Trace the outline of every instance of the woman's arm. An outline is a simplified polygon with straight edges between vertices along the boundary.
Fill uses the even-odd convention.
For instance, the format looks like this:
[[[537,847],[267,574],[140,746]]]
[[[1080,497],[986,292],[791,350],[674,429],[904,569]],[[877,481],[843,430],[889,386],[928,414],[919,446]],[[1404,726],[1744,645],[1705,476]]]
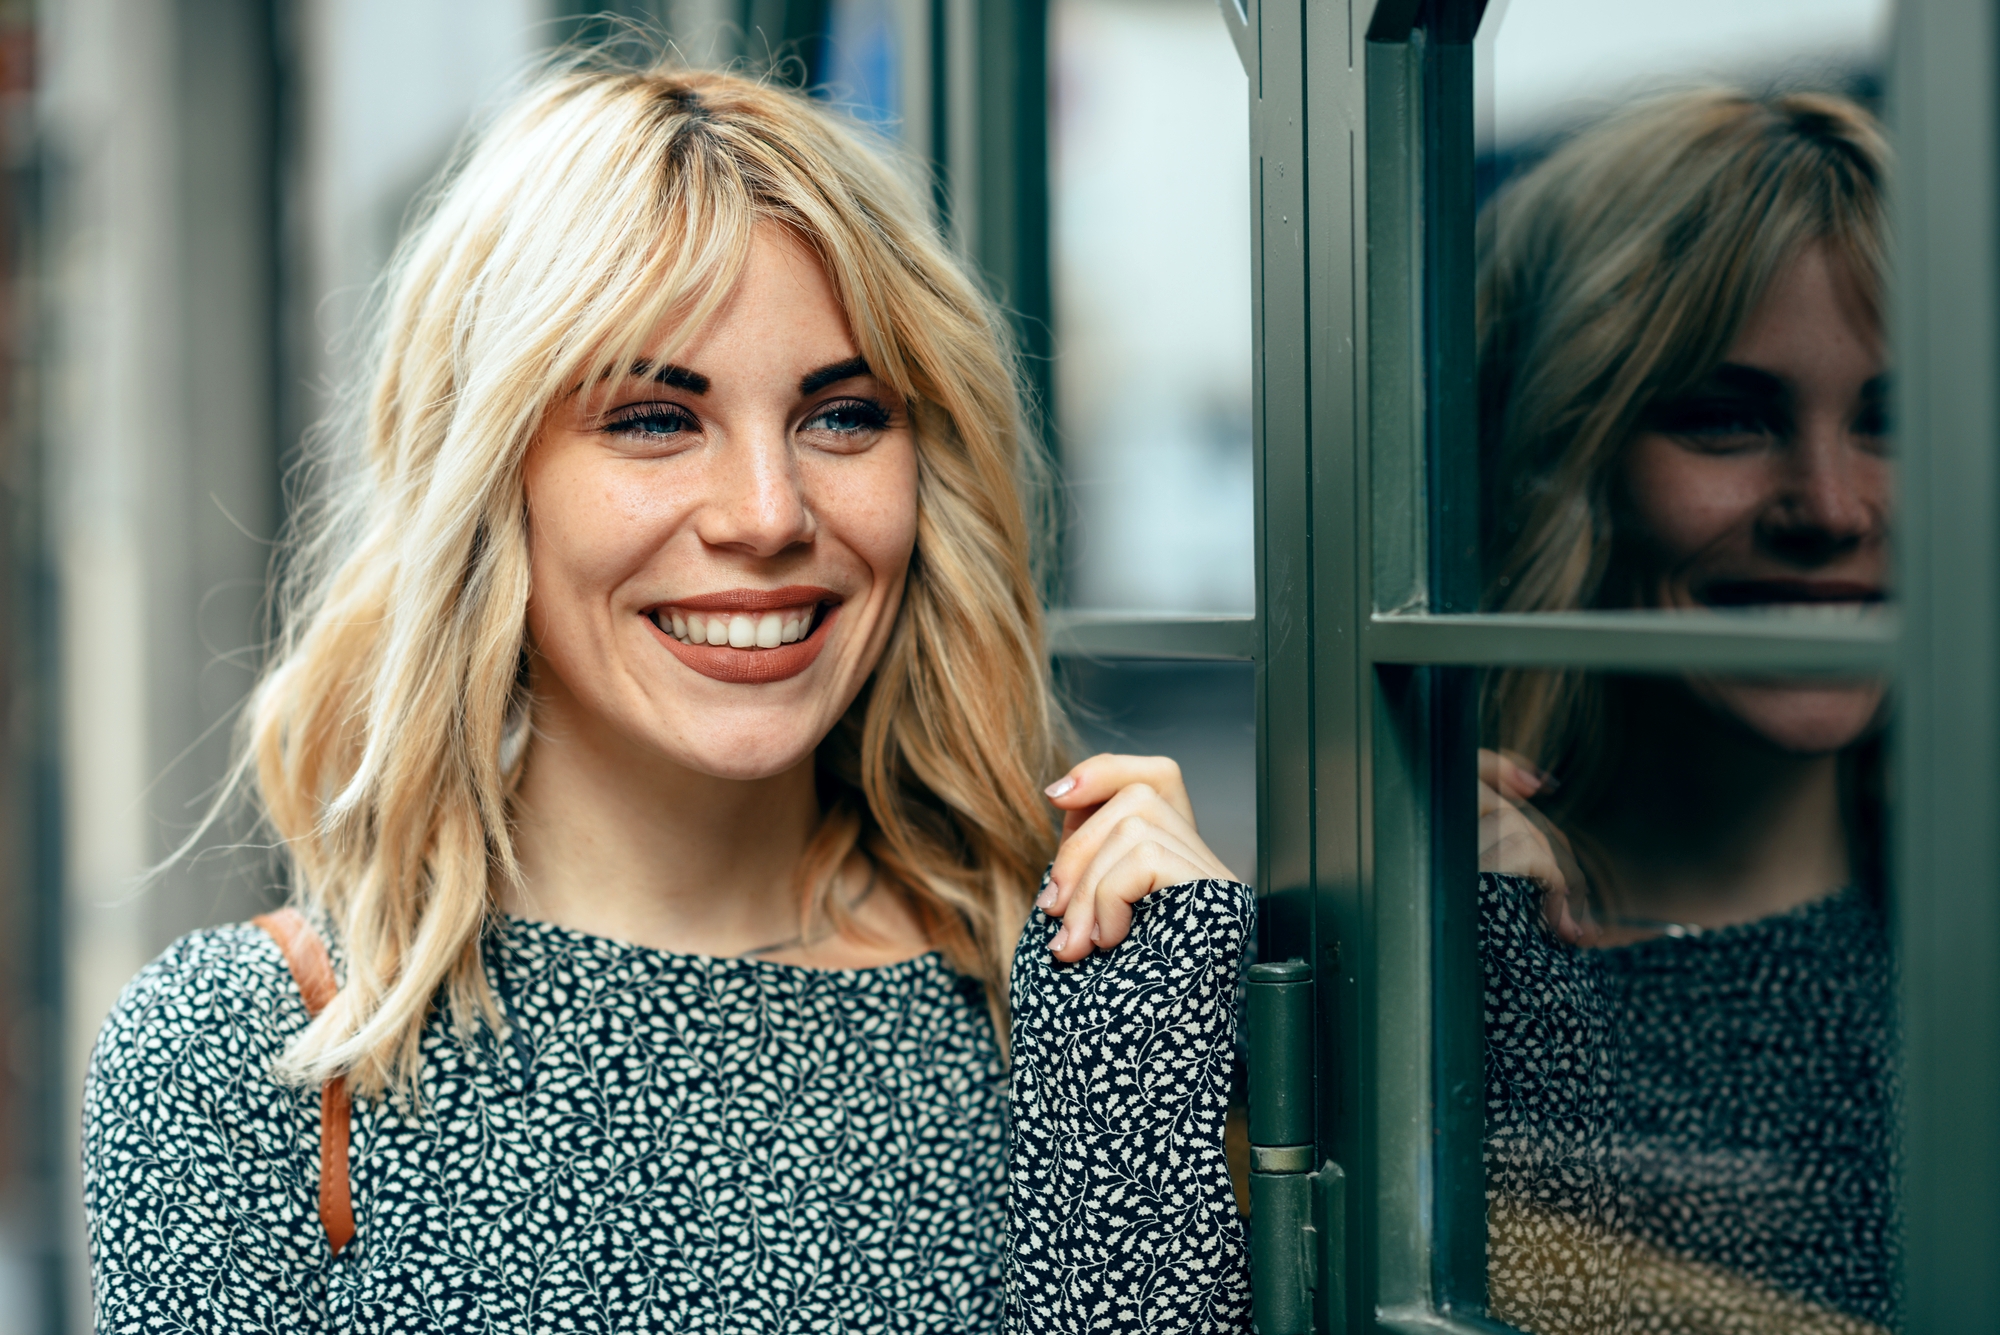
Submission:
[[[286,966],[264,932],[248,925],[196,933],[179,941],[128,985],[101,1031],[86,1080],[83,1137],[85,1204],[90,1236],[96,1325],[98,1331],[310,1332],[326,1329],[327,1242],[317,1220],[317,1091],[301,1091],[272,1082],[268,1065],[307,1018]]]
[[[1223,1150],[1241,971],[1254,920],[1253,892],[1228,874],[1195,835],[1177,769],[1157,773],[1158,762],[1099,756],[1073,771],[1071,825],[1036,914],[1023,932],[1012,970],[1012,1071],[1014,1134],[1009,1169],[1010,1244],[1007,1306],[1009,1335],[1048,1335],[1075,1330],[1237,1332],[1249,1329],[1247,1254]],[[1149,765],[1150,781],[1097,788]],[[1067,871],[1070,886],[1050,892]]]

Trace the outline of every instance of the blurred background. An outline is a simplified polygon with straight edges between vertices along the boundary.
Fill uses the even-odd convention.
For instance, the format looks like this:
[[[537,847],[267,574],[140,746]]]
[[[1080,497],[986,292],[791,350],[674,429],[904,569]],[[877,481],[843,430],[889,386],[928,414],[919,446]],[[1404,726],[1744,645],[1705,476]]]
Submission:
[[[570,42],[671,40],[688,61],[759,69],[845,107],[907,152],[946,229],[1013,314],[1042,416],[1041,434],[1065,481],[1053,599],[1089,608],[1249,612],[1253,589],[1247,101],[1241,66],[1212,0],[632,0],[609,6],[561,0],[0,0],[0,626],[0,713],[7,763],[0,767],[0,1334],[86,1331],[91,1321],[76,1163],[81,1080],[96,1028],[126,980],[184,931],[253,915],[283,895],[276,859],[225,829],[158,876],[146,874],[194,831],[227,768],[233,716],[259,669],[264,581],[287,516],[287,465],[355,361],[356,320],[415,198],[459,142],[551,52]],[[1248,664],[1067,662],[1063,678],[1089,745],[1182,755],[1218,852],[1247,875],[1254,862],[1252,679]]]

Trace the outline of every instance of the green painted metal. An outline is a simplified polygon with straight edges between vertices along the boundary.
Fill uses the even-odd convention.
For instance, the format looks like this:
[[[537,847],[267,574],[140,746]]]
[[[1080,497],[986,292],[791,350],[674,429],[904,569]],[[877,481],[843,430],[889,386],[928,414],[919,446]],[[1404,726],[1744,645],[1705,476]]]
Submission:
[[[1327,1335],[1344,1335],[1348,1328],[1345,1286],[1346,1219],[1346,1175],[1338,1164],[1328,1159],[1312,1177],[1312,1244],[1316,1250],[1314,1318],[1316,1330]]]
[[[1479,614],[1458,616],[1378,615],[1370,619],[1363,636],[1366,656],[1375,663],[1499,666],[1567,666],[1610,671],[1690,670],[1876,675],[1892,670],[1896,662],[1898,618],[1892,610],[1798,609],[1733,612],[1623,611],[1526,614]]]
[[[1137,613],[1091,612],[1062,609],[1050,613],[1048,626],[1049,652],[1059,656],[1117,659],[1144,658],[1221,660],[1253,660],[1261,645],[1261,632],[1255,617],[1223,614],[1214,615],[1152,616]]]
[[[1312,1228],[1312,1182],[1310,1174],[1251,1174],[1251,1276],[1254,1328],[1261,1335],[1310,1335],[1314,1328],[1313,1267],[1317,1259]]]
[[[1905,1259],[1907,1332],[1928,1335],[1993,1329],[2000,1315],[2000,980],[2000,260],[1995,238],[2000,236],[2000,18],[1984,0],[1906,0],[1897,6],[1891,113],[1899,157],[1894,342],[1899,426],[1897,577],[1905,624],[1898,700],[1895,835],[1898,932],[1906,1034]]]
[[[1245,988],[1245,1023],[1248,1069],[1248,1131],[1251,1147],[1310,1147],[1314,1138],[1313,1111],[1312,983],[1310,965],[1297,959],[1280,963],[1262,963],[1251,966]],[[1309,1170],[1313,1156],[1308,1152],[1296,1172]]]

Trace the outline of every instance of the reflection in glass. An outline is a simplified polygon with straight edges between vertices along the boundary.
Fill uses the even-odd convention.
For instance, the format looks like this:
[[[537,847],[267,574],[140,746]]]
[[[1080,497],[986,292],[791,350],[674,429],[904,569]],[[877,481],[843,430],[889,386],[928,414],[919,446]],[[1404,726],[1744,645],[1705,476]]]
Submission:
[[[1056,422],[1072,512],[1065,539],[1069,602],[1079,607],[1184,611],[1251,611],[1254,599],[1252,472],[1248,101],[1242,67],[1212,0],[1055,0],[1050,8],[1052,59],[1051,151]]]
[[[1564,754],[1524,752],[1514,718],[1488,714],[1480,768],[1481,946],[1485,990],[1489,1311],[1535,1334],[1671,1330],[1857,1331],[1894,1325],[1894,1010],[1883,871],[1881,692],[1877,684],[1546,674],[1533,693],[1521,674],[1493,673],[1486,702],[1534,695],[1590,711],[1591,728]],[[1809,716],[1823,729],[1808,747],[1796,729]]]
[[[1865,680],[1640,677],[1523,670],[1492,672],[1483,685],[1480,822],[1488,1083],[1489,1309],[1530,1331],[1857,1330],[1894,1325],[1894,1031],[1881,850],[1883,683]],[[1804,92],[1758,98],[1710,89],[1646,100],[1566,142],[1503,190],[1482,221],[1480,385],[1490,608],[1513,611],[1825,605],[1828,615],[1857,615],[1887,595],[1891,476],[1882,321],[1884,139],[1869,113],[1845,98]]]

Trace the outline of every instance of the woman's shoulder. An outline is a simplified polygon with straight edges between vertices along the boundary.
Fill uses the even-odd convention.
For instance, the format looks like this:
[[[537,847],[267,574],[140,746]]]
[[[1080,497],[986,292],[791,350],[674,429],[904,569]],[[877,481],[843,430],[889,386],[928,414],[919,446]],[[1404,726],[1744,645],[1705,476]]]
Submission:
[[[268,933],[251,922],[194,931],[176,940],[125,987],[101,1028],[91,1065],[96,1082],[167,1066],[193,1077],[266,1077],[270,1062],[310,1018],[283,956]],[[211,1062],[189,1064],[196,1052],[209,1054]]]

